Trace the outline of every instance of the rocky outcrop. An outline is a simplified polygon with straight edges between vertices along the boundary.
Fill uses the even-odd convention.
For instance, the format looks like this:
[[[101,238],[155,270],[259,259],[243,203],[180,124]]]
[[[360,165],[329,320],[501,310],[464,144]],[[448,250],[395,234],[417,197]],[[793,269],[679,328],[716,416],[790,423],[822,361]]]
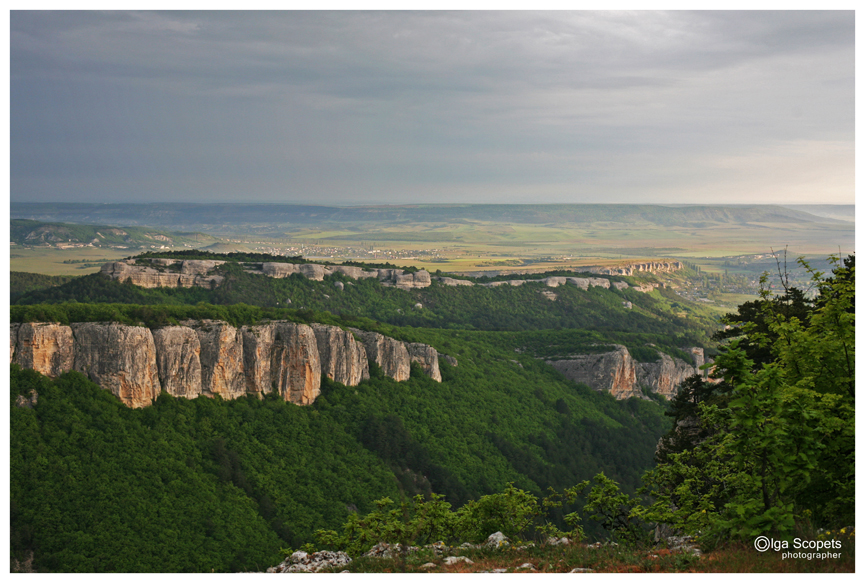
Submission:
[[[681,382],[699,371],[693,366],[661,352],[658,361],[647,363],[635,362],[625,346],[615,345],[615,350],[598,354],[574,355],[564,360],[548,360],[547,362],[569,379],[586,385],[596,390],[609,392],[618,399],[643,396],[643,389],[662,395],[669,399],[676,395]],[[691,348],[691,354],[702,354],[702,348]]]
[[[355,386],[362,380],[369,378],[369,372],[367,355],[363,345],[356,341],[352,332],[343,330],[337,327],[320,324],[312,324],[320,356],[322,373],[332,380],[348,386]]]
[[[440,352],[439,351],[438,356],[439,360],[445,360],[450,366],[455,367],[459,365],[457,359],[452,356],[447,355]]]
[[[271,353],[270,368],[271,382],[273,387],[284,400],[300,405],[311,405],[320,393],[322,367],[315,334],[310,326],[286,322],[274,323],[273,348]]]
[[[128,406],[135,408],[150,405],[160,392],[160,387],[156,362],[155,346],[151,332],[148,328],[110,323],[78,323],[71,326],[74,339],[74,369],[87,375],[93,382],[110,391]]]
[[[352,328],[351,330],[362,342],[368,358],[381,368],[383,374],[399,382],[410,379],[410,367],[411,359],[404,343],[378,333],[363,331]]]
[[[633,263],[612,267],[596,267],[590,268],[591,271],[601,274],[630,276],[638,272],[659,273],[681,270],[685,266],[679,261],[661,261],[659,262],[651,262]]]
[[[347,566],[352,560],[347,554],[341,551],[320,551],[309,554],[304,551],[295,551],[295,552],[278,565],[267,569],[266,573],[305,573],[316,572],[326,569],[333,570]]]
[[[20,328],[20,324],[16,323],[12,323],[10,326],[10,365],[14,360],[15,354],[17,346],[18,338],[18,333]]]
[[[234,399],[245,394],[246,390],[243,361],[243,340],[239,329],[224,322],[211,320],[204,320],[200,322],[188,323],[197,333],[200,345],[201,393],[207,396],[219,395],[225,399]]]
[[[213,260],[181,260],[154,258],[141,258],[107,263],[100,270],[106,276],[121,282],[130,281],[135,285],[148,288],[163,287],[187,287],[198,286],[210,289],[222,283],[224,277],[213,273],[214,269],[226,262]],[[431,283],[430,274],[424,270],[408,273],[401,269],[374,269],[368,270],[354,266],[330,266],[310,263],[302,264],[271,262],[262,263],[238,263],[248,273],[259,274],[275,278],[287,278],[294,274],[298,274],[310,280],[321,281],[328,276],[340,274],[353,279],[378,278],[384,285],[407,290],[428,287]]]
[[[695,367],[698,369],[706,363],[705,358],[704,349],[700,347],[693,347],[689,349],[689,351],[694,359],[695,363]]]
[[[425,270],[421,270],[413,273],[403,274],[394,274],[393,278],[395,287],[406,290],[413,289],[419,289],[429,287],[431,284],[431,278],[429,273]]]
[[[107,263],[101,267],[101,273],[122,283],[128,281],[137,286],[148,288],[167,287],[191,287],[196,286],[210,289],[217,286],[223,281],[223,277],[215,274],[207,275],[217,266],[225,261],[190,260],[156,259],[149,259],[149,265],[140,264],[134,259]]]
[[[541,283],[545,286],[554,288],[560,286],[568,284],[577,286],[585,290],[592,286],[601,287],[609,289],[610,285],[610,280],[603,278],[593,278],[552,276],[540,279],[519,279],[481,283],[477,285],[484,287],[497,287],[507,285],[515,287],[530,283]],[[441,284],[448,286],[472,286],[476,284],[470,281],[440,276],[436,278]],[[627,287],[628,283],[623,285]]]
[[[467,280],[457,279],[443,276],[439,276],[435,279],[445,286],[453,287],[458,286],[475,286],[474,282]]]
[[[576,382],[585,384],[594,389],[610,392],[616,399],[624,399],[641,395],[636,379],[636,372],[633,361],[626,347],[616,344],[616,350],[607,353],[583,355],[576,355],[567,360],[546,361],[567,378]]]
[[[198,335],[193,329],[185,326],[169,326],[152,331],[156,354],[156,362],[159,379],[162,390],[175,397],[194,398],[201,394],[202,384],[201,363],[200,359],[201,347]]]
[[[432,347],[428,345],[420,343],[406,343],[405,346],[410,358],[411,362],[417,362],[428,376],[437,382],[442,382],[438,361],[438,352]]]
[[[28,368],[50,377],[56,377],[65,372],[73,369],[75,356],[72,332],[71,327],[53,323],[26,323],[18,326],[16,339],[13,345],[13,350],[16,363],[23,368]]]
[[[274,384],[271,372],[271,362],[274,344],[276,337],[276,324],[271,324],[243,326],[241,330],[243,349],[243,363],[247,394],[252,394],[260,396],[272,392]]]
[[[640,386],[648,388],[652,392],[662,395],[668,399],[672,399],[677,394],[679,385],[686,379],[697,372],[695,368],[681,360],[673,358],[661,352],[660,360],[652,363],[637,363],[636,371],[637,375],[637,382]]]
[[[369,377],[369,358],[377,363],[387,375],[400,382],[410,378],[410,362],[419,362],[426,373],[441,383],[437,357],[442,356],[456,367],[456,359],[439,353],[430,346],[418,343],[407,344],[374,332],[346,331],[334,326],[318,324],[309,325],[280,321],[236,328],[225,322],[212,320],[190,321],[178,326],[168,326],[155,329],[111,323],[80,323],[69,326],[47,323],[11,324],[10,329],[12,360],[23,367],[31,368],[50,376],[56,376],[70,370],[78,370],[117,396],[129,407],[142,407],[152,403],[162,390],[176,397],[194,398],[200,395],[232,399],[248,394],[260,396],[275,391],[285,400],[301,405],[312,404],[319,394],[322,374],[343,385],[354,386]]]

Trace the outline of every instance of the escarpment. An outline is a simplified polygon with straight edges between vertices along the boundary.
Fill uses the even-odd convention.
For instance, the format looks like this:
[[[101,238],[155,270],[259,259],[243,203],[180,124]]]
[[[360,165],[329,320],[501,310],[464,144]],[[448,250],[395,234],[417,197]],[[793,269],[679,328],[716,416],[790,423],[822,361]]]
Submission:
[[[10,331],[12,335],[12,360],[24,368],[30,368],[47,376],[55,377],[72,369],[74,364],[74,354],[72,338],[72,329],[68,326],[52,323],[26,323],[19,325],[13,324]]]
[[[146,407],[163,391],[176,397],[193,398],[201,395],[234,399],[247,394],[260,396],[274,392],[287,401],[301,405],[312,404],[320,393],[322,375],[350,387],[369,377],[369,358],[376,362],[385,375],[403,382],[410,377],[410,363],[417,361],[431,378],[441,383],[437,352],[433,347],[418,343],[405,343],[373,332],[347,331],[334,326],[276,321],[237,328],[223,321],[201,320],[153,329],[114,323],[77,323],[67,326],[54,323],[13,323],[10,327],[10,360],[25,368],[30,368],[52,377],[73,370],[79,371],[132,407]],[[455,367],[456,359],[442,354]]]
[[[349,329],[360,338],[369,359],[382,369],[383,374],[397,381],[407,380],[410,375],[410,368],[411,358],[404,343],[378,333],[363,331],[353,328]]]
[[[143,327],[127,326],[115,323],[76,323],[71,326],[74,338],[74,370],[84,373],[95,383],[110,391],[128,406],[136,408],[149,405],[159,395],[161,388],[158,377],[155,344],[150,330]]]
[[[208,396],[219,395],[226,399],[233,399],[245,394],[246,390],[243,361],[243,342],[241,333],[238,329],[224,322],[209,320],[204,320],[198,323],[188,323],[197,333],[201,349],[200,353],[201,369],[201,392]]]
[[[167,326],[152,331],[156,353],[157,369],[162,390],[175,397],[196,398],[201,392],[202,385],[201,378],[201,345],[197,334],[193,329],[183,326]]]
[[[670,399],[677,394],[680,383],[689,377],[700,372],[698,368],[703,362],[703,348],[691,348],[690,352],[694,356],[697,366],[693,366],[681,360],[662,353],[656,362],[635,362],[625,346],[616,345],[613,351],[597,354],[573,355],[567,359],[545,361],[569,379],[586,385],[596,390],[609,392],[618,399],[644,396],[643,389]]]
[[[299,405],[310,405],[320,393],[322,368],[321,359],[314,332],[310,326],[286,322],[274,323],[274,339],[270,362],[271,385],[283,399]]]
[[[369,379],[369,371],[367,355],[363,345],[356,341],[352,332],[343,330],[337,327],[318,324],[312,324],[321,359],[322,373],[332,380],[350,386],[358,385],[361,380]]]
[[[437,382],[441,382],[442,380],[438,363],[438,353],[435,349],[428,345],[419,343],[407,343],[406,348],[409,354],[411,362],[415,362],[419,363],[424,372]]]
[[[107,263],[101,267],[101,274],[121,282],[129,281],[135,285],[146,288],[169,287],[191,287],[196,286],[210,289],[219,285],[224,281],[223,277],[214,272],[216,268],[226,262],[217,260],[183,260],[152,258],[139,258]],[[405,290],[425,288],[431,285],[431,275],[424,270],[408,273],[401,269],[368,269],[352,266],[280,263],[276,262],[250,263],[238,263],[247,273],[258,274],[278,279],[297,274],[314,281],[322,281],[327,276],[341,274],[352,279],[377,278],[383,285]]]

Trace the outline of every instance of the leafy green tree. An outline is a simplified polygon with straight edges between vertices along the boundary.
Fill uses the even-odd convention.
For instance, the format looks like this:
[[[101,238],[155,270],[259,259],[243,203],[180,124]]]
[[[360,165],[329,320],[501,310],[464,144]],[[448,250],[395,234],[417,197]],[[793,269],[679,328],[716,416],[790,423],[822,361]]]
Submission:
[[[723,371],[724,381],[730,389],[729,404],[698,402],[700,423],[713,431],[692,448],[671,454],[645,477],[648,493],[655,497],[655,503],[637,514],[658,522],[666,522],[689,533],[701,532],[714,540],[731,537],[748,539],[758,535],[789,536],[807,520],[834,527],[853,520],[854,456],[854,314],[854,267],[851,262],[837,264],[831,279],[813,271],[812,276],[820,295],[803,320],[782,310],[764,293],[759,324],[744,327],[749,346],[768,350],[775,360],[757,366],[737,339],[715,360],[717,369]]]

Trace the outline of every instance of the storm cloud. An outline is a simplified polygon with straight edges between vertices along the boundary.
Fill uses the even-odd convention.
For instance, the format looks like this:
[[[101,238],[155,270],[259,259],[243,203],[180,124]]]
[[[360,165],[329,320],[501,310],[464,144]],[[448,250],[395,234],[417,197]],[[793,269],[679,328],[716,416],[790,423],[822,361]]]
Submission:
[[[854,12],[41,12],[11,12],[11,200],[17,201],[145,202],[166,201],[254,201],[332,204],[490,202],[852,203],[854,179]]]

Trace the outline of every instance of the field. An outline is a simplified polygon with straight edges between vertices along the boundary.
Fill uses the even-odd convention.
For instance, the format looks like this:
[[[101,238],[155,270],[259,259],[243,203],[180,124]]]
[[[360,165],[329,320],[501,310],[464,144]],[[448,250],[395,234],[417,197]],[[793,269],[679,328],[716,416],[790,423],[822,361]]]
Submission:
[[[47,275],[85,275],[99,271],[102,264],[129,256],[131,252],[109,249],[101,249],[88,247],[67,249],[59,249],[51,247],[37,247],[21,248],[13,245],[10,254],[10,271],[37,273]],[[72,261],[76,263],[63,263]]]

